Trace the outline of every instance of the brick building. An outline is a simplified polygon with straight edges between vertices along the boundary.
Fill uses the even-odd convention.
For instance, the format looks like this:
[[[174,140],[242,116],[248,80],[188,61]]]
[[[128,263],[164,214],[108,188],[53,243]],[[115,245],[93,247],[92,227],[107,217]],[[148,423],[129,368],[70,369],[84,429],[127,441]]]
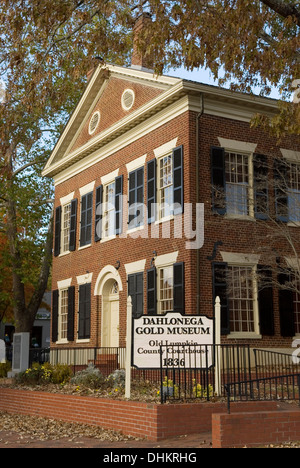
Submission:
[[[291,138],[279,144],[262,130],[250,128],[250,118],[257,112],[276,113],[277,101],[229,91],[221,88],[167,76],[155,76],[135,52],[130,69],[113,65],[99,66],[90,73],[86,89],[43,171],[43,175],[55,179],[55,229],[52,290],[52,347],[116,347],[125,345],[127,296],[132,295],[134,314],[161,314],[173,310],[188,314],[213,315],[215,296],[220,295],[222,304],[222,333],[224,342],[246,344],[262,348],[291,348],[292,341],[300,332],[300,294],[276,288],[276,280],[260,288],[258,271],[264,270],[267,277],[276,278],[276,270],[269,270],[271,215],[279,216],[287,231],[297,236],[300,220],[299,205],[290,202],[289,193],[300,199],[300,148]],[[270,182],[274,165],[277,160],[287,163],[294,175],[288,192],[276,196]],[[278,243],[276,256],[291,263],[296,262],[295,253],[282,238]],[[204,204],[204,242],[194,245],[201,232],[201,208],[196,219],[196,203]],[[263,185],[255,185],[261,173],[267,176]],[[278,212],[279,198],[286,209]]]

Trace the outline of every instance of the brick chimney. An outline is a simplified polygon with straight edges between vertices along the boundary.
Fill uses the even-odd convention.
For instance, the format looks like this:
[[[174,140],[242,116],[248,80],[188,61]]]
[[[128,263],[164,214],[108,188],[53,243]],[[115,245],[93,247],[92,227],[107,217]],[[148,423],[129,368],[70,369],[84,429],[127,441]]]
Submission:
[[[137,44],[139,35],[142,30],[146,30],[148,25],[152,22],[151,16],[149,13],[143,12],[137,19],[135,24],[133,28],[134,39],[132,59],[131,64],[132,68],[143,70],[143,69],[152,71],[153,67],[153,62],[152,58],[148,55],[144,54],[138,50]]]

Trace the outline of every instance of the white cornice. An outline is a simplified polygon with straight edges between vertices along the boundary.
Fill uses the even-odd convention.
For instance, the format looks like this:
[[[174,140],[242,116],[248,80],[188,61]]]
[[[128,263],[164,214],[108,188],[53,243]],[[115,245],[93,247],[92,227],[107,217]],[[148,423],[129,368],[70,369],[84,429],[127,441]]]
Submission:
[[[86,90],[65,129],[41,175],[48,177],[54,177],[56,184],[60,183],[85,168],[104,158],[140,137],[182,113],[188,111],[200,112],[202,110],[206,114],[242,121],[249,122],[256,112],[266,112],[273,115],[277,108],[277,101],[270,99],[240,93],[236,93],[217,87],[166,76],[158,77],[148,72],[120,67],[111,65],[104,69],[100,67],[92,76]],[[74,140],[87,117],[88,110],[99,96],[99,86],[102,90],[109,76],[115,76],[126,79],[159,86],[166,90],[149,102],[99,134],[69,154],[68,150],[72,147]],[[202,107],[200,96],[204,96],[204,106]]]
[[[75,163],[55,174],[54,179],[55,185],[58,185],[63,182],[78,174],[83,170],[88,168],[101,161],[125,147],[159,127],[163,124],[172,120],[183,113],[188,111],[189,107],[189,99],[187,95],[165,109],[133,128],[127,132],[92,152],[86,157],[78,159]]]

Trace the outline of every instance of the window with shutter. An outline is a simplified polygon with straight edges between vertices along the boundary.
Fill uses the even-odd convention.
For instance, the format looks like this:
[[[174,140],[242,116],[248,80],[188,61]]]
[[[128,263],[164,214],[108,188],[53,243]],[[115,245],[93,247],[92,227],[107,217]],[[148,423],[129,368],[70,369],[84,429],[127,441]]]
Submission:
[[[259,311],[260,333],[263,335],[272,336],[275,334],[274,323],[273,290],[272,279],[272,271],[271,267],[260,265],[258,265],[258,303]]]
[[[96,195],[95,216],[95,242],[97,242],[101,240],[102,236],[102,225],[103,205],[103,187],[102,185],[96,188]]]
[[[132,229],[138,227],[143,226],[144,222],[144,169],[143,167],[134,171],[129,174],[129,204],[128,213],[129,217],[128,222],[128,229]]]
[[[184,201],[183,196],[184,192],[183,187],[183,145],[173,150],[173,193],[174,211],[174,215],[183,213],[184,205]]]
[[[133,316],[136,317],[143,315],[144,309],[144,292],[143,288],[144,282],[143,277],[143,273],[137,273],[135,274],[128,275],[128,296],[131,296],[132,300],[132,308]]]
[[[266,156],[259,154],[254,154],[253,161],[254,185],[254,210],[256,219],[260,219],[264,220],[268,219],[269,206],[268,193],[268,181],[269,175],[268,160]]]
[[[79,306],[78,329],[78,339],[86,339],[90,338],[90,330],[91,308],[91,284],[79,285]]]
[[[184,275],[184,263],[178,263],[173,265],[173,308],[174,312],[179,312],[184,314],[185,310],[185,298]]]
[[[61,241],[61,221],[62,207],[60,206],[56,208],[55,213],[55,221],[54,248],[54,256],[56,256],[56,257],[60,255]]]
[[[81,197],[81,216],[80,239],[80,247],[82,247],[91,244],[92,232],[92,219],[93,205],[92,207],[93,201],[93,193],[91,192]]]
[[[70,218],[70,223],[69,244],[69,250],[71,251],[75,251],[76,249],[76,243],[77,223],[77,209],[78,201],[79,200],[75,199],[71,201]]]
[[[121,234],[122,230],[122,218],[123,190],[123,175],[116,177],[115,182],[115,234],[117,235]]]
[[[52,318],[51,316],[52,322],[52,342],[56,342],[58,339],[58,325],[59,305],[59,291],[55,289],[52,293]]]
[[[287,163],[283,160],[279,159],[275,159],[274,164],[274,180],[276,212],[276,216],[278,221],[285,222],[289,221],[288,196],[288,167]]]
[[[225,152],[224,148],[212,147],[211,150],[211,172],[212,194],[212,207],[213,211],[223,216],[226,212],[225,193]]]
[[[67,340],[69,341],[73,341],[74,339],[74,328],[75,308],[75,288],[76,287],[72,286],[68,288],[68,307],[67,328]]]
[[[62,341],[67,339],[68,314],[68,289],[61,289],[59,292],[59,307],[58,328],[58,341]]]
[[[156,159],[153,159],[147,163],[147,204],[148,220],[148,224],[149,224],[153,223],[156,219]]]
[[[294,304],[294,294],[293,290],[289,289],[289,285],[291,281],[291,276],[288,274],[278,274],[278,281],[282,288],[278,290],[279,301],[280,321],[281,335],[284,337],[293,337],[295,334],[295,327]]]
[[[157,309],[157,301],[156,274],[156,268],[154,267],[147,271],[147,313],[150,315],[156,315]]]

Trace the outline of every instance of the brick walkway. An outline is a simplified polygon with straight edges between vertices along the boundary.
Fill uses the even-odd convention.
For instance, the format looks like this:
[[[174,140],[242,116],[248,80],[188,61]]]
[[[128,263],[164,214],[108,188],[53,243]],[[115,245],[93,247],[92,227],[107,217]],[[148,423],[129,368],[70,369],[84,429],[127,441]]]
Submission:
[[[114,442],[102,441],[98,439],[85,437],[79,437],[73,440],[68,440],[66,437],[59,440],[48,440],[46,441],[34,440],[29,437],[22,436],[15,432],[0,431],[0,448],[104,448],[108,449],[117,448],[123,448],[127,449],[134,448],[171,448],[176,449],[193,448],[197,449],[202,448],[211,448],[211,433],[205,434],[183,436],[158,442],[154,442],[145,440]]]

